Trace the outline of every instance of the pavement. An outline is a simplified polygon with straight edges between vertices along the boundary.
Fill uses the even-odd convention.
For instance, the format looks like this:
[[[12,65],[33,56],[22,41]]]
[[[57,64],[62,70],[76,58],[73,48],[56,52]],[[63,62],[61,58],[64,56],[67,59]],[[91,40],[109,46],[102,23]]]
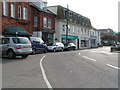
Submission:
[[[41,54],[31,55],[27,58],[25,59],[21,59],[19,56],[18,58],[13,60],[9,60],[6,58],[3,59],[2,65],[3,75],[2,73],[3,83],[3,88],[47,88],[50,86],[53,88],[118,88],[118,71],[120,68],[118,65],[118,57],[119,53],[111,52],[110,51],[110,47],[100,47],[102,48],[89,49],[83,50],[69,51],[52,53],[52,52],[44,54]]]

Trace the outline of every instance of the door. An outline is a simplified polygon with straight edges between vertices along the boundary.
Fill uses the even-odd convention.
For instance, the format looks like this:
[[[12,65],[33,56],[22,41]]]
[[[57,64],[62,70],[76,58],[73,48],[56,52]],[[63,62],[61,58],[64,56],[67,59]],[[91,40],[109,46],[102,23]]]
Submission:
[[[56,50],[59,50],[60,48],[59,44],[57,42],[56,44]]]
[[[79,39],[77,39],[77,49],[79,49]]]

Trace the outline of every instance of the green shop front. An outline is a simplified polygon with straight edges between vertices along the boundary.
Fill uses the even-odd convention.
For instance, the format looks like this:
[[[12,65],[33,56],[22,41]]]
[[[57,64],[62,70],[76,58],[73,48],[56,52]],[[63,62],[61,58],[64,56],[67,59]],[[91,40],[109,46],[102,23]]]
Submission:
[[[79,37],[77,36],[68,35],[68,42],[70,42],[74,43],[77,47],[78,49],[79,47]],[[66,43],[66,35],[64,34],[62,34],[61,37],[63,43]]]

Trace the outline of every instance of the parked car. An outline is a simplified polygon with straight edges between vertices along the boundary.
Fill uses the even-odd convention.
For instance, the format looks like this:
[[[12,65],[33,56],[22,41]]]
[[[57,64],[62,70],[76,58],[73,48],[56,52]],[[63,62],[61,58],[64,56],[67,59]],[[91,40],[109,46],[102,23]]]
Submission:
[[[68,43],[64,45],[64,47],[65,45],[64,50],[68,50],[68,51],[72,50],[76,50],[76,45],[73,43]]]
[[[64,49],[64,44],[60,42],[56,42],[54,43],[48,44],[47,47],[49,51],[55,51],[53,52],[59,51],[63,51]]]
[[[8,55],[6,56],[10,59],[17,57],[15,56],[21,56],[23,58],[27,58],[30,53],[31,55],[32,51],[31,44],[28,38],[24,37],[1,37],[0,40],[0,45],[2,48],[2,55]]]
[[[115,45],[111,47],[111,52],[118,51],[120,51],[120,45]]]
[[[32,45],[32,50],[33,50],[32,54],[40,53],[45,52],[46,54],[47,50],[47,47],[43,40],[41,38],[37,37],[29,37],[29,39]]]

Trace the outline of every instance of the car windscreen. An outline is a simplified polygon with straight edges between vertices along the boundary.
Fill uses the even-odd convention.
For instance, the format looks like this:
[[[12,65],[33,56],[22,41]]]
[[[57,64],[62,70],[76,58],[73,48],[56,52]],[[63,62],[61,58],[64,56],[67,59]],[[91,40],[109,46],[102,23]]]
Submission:
[[[37,41],[41,43],[44,43],[44,41],[40,38],[36,38],[36,42]]]
[[[54,46],[56,45],[52,43],[48,43],[47,46]]]
[[[44,43],[44,42],[41,38],[31,37],[32,42],[33,41],[36,41],[40,43]]]
[[[70,46],[75,46],[75,44],[73,43],[69,43]]]
[[[0,40],[0,44],[6,44],[10,43],[10,42],[9,38],[1,38]]]
[[[30,41],[26,38],[12,38],[12,39],[15,44],[30,44]]]

